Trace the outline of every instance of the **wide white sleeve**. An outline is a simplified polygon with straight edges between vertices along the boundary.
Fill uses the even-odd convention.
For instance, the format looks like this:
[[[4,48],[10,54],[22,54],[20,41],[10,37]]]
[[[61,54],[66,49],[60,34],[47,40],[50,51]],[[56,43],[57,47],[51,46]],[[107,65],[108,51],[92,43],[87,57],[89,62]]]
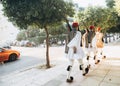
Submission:
[[[75,47],[73,46],[78,47],[79,44],[80,46],[81,37],[81,33],[79,32],[77,32],[74,38],[69,42],[67,46],[70,47]]]

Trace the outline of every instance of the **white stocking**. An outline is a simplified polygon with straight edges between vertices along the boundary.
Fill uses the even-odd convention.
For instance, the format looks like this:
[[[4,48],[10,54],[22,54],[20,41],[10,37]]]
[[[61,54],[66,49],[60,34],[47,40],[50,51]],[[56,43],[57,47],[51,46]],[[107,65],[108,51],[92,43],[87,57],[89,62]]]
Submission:
[[[70,76],[74,62],[74,59],[69,59],[70,64],[69,65],[67,69],[68,73],[67,75],[67,79],[70,79]]]
[[[83,60],[84,59],[78,59],[79,64],[79,68],[81,64],[82,70],[82,72],[85,73],[85,66]]]

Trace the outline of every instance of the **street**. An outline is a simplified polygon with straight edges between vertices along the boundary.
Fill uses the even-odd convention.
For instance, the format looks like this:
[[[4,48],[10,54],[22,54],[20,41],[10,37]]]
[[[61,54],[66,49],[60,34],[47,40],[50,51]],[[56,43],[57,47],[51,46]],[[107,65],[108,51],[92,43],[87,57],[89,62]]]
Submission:
[[[22,70],[27,67],[35,65],[39,63],[43,63],[44,62],[43,58],[38,57],[34,56],[32,56],[37,54],[34,54],[36,52],[33,51],[32,53],[34,55],[32,55],[28,54],[31,53],[29,50],[28,51],[26,47],[26,49],[21,47],[21,48],[16,47],[12,47],[12,49],[21,50],[21,52],[20,50],[21,54],[20,59],[17,60],[12,62],[7,62],[3,65],[0,65],[0,76],[1,76],[11,73],[15,71]],[[23,51],[26,50],[27,50],[27,51]]]
[[[0,66],[0,76],[3,76],[9,74],[9,73],[24,71],[25,69],[38,64],[42,64],[41,65],[46,63],[46,56],[45,58],[46,54],[45,56],[46,50],[45,52],[46,48],[40,47],[35,48],[33,47],[34,48],[24,47],[13,47],[11,48],[19,51],[20,51],[21,57],[20,55],[20,59],[17,60],[12,62],[8,62],[2,65],[1,63]],[[54,56],[54,51],[51,51],[50,53],[50,57],[54,60],[55,59]],[[61,48],[57,47],[59,48],[53,47],[49,49],[55,49],[60,50],[58,49],[62,49],[65,47]],[[56,54],[61,53],[59,52],[57,53],[56,51]],[[64,53],[64,52],[65,51],[61,52]],[[63,55],[62,53],[61,55]]]

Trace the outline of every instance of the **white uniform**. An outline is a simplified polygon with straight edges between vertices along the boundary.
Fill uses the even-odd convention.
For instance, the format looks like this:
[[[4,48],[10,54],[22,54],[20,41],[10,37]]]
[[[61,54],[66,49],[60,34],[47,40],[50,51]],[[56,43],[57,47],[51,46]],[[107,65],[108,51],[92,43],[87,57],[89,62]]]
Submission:
[[[83,49],[85,53],[87,62],[87,64],[90,68],[90,62],[89,58],[92,57],[91,54],[92,52],[94,54],[94,58],[93,59],[95,58],[96,54],[95,49],[92,45],[92,42],[94,38],[93,35],[94,37],[94,33],[92,31],[91,35],[88,34],[90,33],[88,32],[84,33],[84,35],[82,37],[82,43]],[[88,36],[90,36],[90,37],[88,39]]]
[[[96,34],[93,40],[92,44],[97,52],[97,55],[96,62],[99,60],[101,60],[101,57],[104,57],[103,52],[103,50],[104,44],[102,40],[103,36],[103,33],[97,32],[96,33]]]
[[[75,58],[76,59],[77,59],[79,63],[79,67],[81,71],[82,69],[83,75],[87,74],[88,72],[88,70],[86,74],[85,68],[85,65],[83,63],[83,58],[85,58],[85,55],[83,50],[81,46],[80,47],[81,39],[81,32],[77,31],[76,30],[76,34],[74,38],[69,42],[67,46],[69,47],[69,52],[68,50],[67,58],[69,59],[69,63],[70,62],[67,70],[68,72],[67,78],[68,80],[72,80],[70,75],[71,75],[72,66],[73,66]],[[74,53],[74,47],[76,47],[76,53]]]
[[[69,47],[69,52],[68,50],[67,58],[72,59],[83,59],[85,56],[84,52],[81,46],[80,47],[81,39],[81,32],[77,31],[75,37],[69,42],[67,46]],[[73,48],[74,47],[78,48],[77,49],[77,52],[75,54]]]

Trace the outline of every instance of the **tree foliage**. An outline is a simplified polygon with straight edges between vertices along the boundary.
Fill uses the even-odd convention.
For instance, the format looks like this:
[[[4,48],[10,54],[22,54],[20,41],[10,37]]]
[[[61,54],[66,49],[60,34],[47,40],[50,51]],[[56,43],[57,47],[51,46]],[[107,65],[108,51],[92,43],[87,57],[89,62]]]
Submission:
[[[114,7],[116,10],[119,16],[120,16],[120,0],[114,0],[115,2],[115,6]]]
[[[24,40],[26,40],[25,30],[23,30],[19,32],[16,39],[19,41]]]
[[[67,29],[66,29],[64,25],[62,24],[63,25],[51,26],[50,30],[49,28],[49,33],[52,35],[60,35],[65,33]]]
[[[109,8],[113,8],[113,7],[115,3],[115,1],[113,0],[106,0],[106,4]]]
[[[113,16],[115,19],[118,19],[116,20],[116,24],[114,26],[110,27],[110,29],[108,30],[108,32],[120,32],[120,29],[119,28],[120,28],[120,17],[116,15],[120,15],[120,0],[106,0],[107,5],[110,10],[114,10],[114,13],[111,14],[111,16]],[[115,13],[115,9],[117,13]],[[116,16],[116,17],[115,16]],[[117,18],[116,18],[117,17]]]
[[[72,7],[73,7],[73,4],[70,2],[66,2],[63,0],[3,0],[2,2],[4,9],[3,8],[4,13],[8,18],[11,22],[19,27],[21,28],[19,29],[27,29],[28,27],[33,25],[34,26],[38,26],[40,28],[44,28],[46,33],[46,65],[49,69],[50,65],[49,58],[49,33],[48,31],[49,27],[54,25],[58,24],[67,19],[67,16],[73,16],[74,10]]]
[[[73,11],[73,9],[71,12],[71,3],[66,3],[62,0],[4,0],[2,1],[3,5],[4,9],[3,9],[5,14],[9,19],[11,21],[15,24],[22,29],[27,29],[28,26],[34,24],[41,26],[50,25],[52,25],[54,23],[61,22],[66,16],[71,15],[72,15]]]
[[[96,27],[100,27],[105,31],[111,27],[115,26],[117,23],[118,18],[115,11],[112,9],[107,8],[95,7],[96,8],[92,7],[88,7],[88,8],[78,14],[79,18],[80,18],[80,22],[84,24],[81,24],[85,27],[83,28],[87,28],[91,25],[94,25]]]

